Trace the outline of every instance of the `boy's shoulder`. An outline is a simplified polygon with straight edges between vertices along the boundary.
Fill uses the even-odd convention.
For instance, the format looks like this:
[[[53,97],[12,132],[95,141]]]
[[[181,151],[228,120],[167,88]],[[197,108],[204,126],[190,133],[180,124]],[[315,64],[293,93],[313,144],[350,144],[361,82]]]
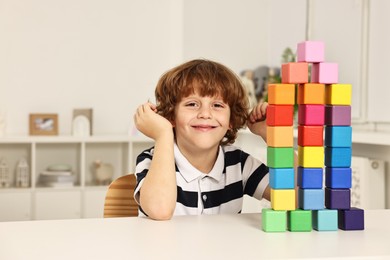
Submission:
[[[221,146],[224,153],[227,154],[238,154],[247,155],[249,154],[244,151],[240,147],[232,145],[224,145],[222,146]]]

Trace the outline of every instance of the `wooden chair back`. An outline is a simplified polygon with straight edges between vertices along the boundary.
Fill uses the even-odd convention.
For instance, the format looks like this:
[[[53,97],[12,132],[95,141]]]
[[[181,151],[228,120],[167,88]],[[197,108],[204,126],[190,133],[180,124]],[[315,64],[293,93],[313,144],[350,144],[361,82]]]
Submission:
[[[136,179],[134,174],[129,174],[120,177],[114,180],[109,186],[106,195],[104,205],[104,218],[117,217],[125,217],[138,216],[138,205],[135,201],[133,196],[136,183]]]

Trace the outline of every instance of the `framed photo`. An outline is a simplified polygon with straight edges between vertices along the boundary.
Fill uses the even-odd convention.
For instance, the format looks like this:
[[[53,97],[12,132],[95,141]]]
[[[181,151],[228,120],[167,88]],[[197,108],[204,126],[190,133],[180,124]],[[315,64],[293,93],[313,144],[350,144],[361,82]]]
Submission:
[[[29,129],[30,135],[58,135],[58,115],[56,114],[30,114],[29,119]]]

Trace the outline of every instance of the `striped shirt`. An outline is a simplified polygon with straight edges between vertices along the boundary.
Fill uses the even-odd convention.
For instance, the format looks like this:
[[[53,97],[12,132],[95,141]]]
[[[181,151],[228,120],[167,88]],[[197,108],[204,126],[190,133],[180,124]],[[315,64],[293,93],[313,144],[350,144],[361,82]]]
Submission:
[[[268,167],[258,160],[234,146],[220,146],[218,156],[212,170],[207,174],[202,173],[193,166],[190,163],[183,155],[175,143],[174,152],[176,170],[177,190],[177,200],[174,215],[191,215],[210,214],[233,213],[240,213],[242,209],[243,199],[244,194],[254,197],[260,200],[269,182],[268,171]],[[135,200],[139,204],[140,189],[151,164],[154,148],[143,151],[137,158],[135,174],[136,174],[137,182],[134,194]],[[144,215],[141,208],[138,215]]]

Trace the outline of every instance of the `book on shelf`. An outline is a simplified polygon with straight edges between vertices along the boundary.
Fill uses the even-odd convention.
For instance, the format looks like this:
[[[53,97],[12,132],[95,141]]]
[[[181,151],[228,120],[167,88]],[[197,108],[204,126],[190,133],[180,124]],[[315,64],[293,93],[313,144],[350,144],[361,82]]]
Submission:
[[[46,170],[41,172],[40,171],[40,175],[55,176],[69,176],[73,175],[73,172],[71,171],[54,171]]]
[[[72,172],[70,171],[53,171],[47,170],[42,172],[41,171],[38,179],[38,183],[42,186],[47,187],[73,187],[76,179]]]

